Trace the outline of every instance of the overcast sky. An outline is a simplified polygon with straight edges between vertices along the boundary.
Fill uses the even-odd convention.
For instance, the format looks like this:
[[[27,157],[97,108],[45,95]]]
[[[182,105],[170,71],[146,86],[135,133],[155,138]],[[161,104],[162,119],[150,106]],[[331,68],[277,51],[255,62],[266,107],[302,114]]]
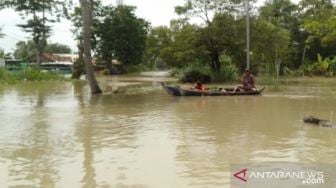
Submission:
[[[124,0],[124,4],[136,6],[136,15],[147,20],[154,26],[165,25],[169,25],[171,19],[178,17],[174,12],[174,7],[178,5],[182,5],[186,0]],[[15,49],[15,44],[19,41],[31,39],[30,35],[23,32],[16,25],[21,23],[25,23],[18,14],[11,10],[6,9],[4,10],[0,10],[0,27],[2,27],[2,32],[7,35],[2,39],[0,39],[0,48],[5,49],[6,52],[11,52]],[[70,30],[71,28],[71,23],[66,20],[62,20],[62,22],[58,23],[53,26],[53,31],[52,35],[48,41],[57,42],[68,45],[74,50],[76,50],[76,44],[74,40],[73,41],[73,36]],[[115,0],[103,0],[105,4],[110,4],[115,5]],[[257,4],[261,4],[266,0],[258,0]]]

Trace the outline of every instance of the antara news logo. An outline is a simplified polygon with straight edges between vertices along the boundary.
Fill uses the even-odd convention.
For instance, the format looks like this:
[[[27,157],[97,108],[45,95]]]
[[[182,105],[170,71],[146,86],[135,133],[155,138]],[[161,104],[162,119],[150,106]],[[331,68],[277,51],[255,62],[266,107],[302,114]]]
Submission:
[[[297,184],[306,185],[320,185],[325,183],[325,174],[322,170],[317,170],[314,168],[284,168],[277,166],[268,167],[262,166],[263,167],[240,168],[232,173],[231,181],[235,181],[232,183],[238,183],[241,185],[249,185],[249,187],[252,185],[258,185],[262,184],[269,185],[268,183],[278,184],[280,185],[285,182],[283,180]]]

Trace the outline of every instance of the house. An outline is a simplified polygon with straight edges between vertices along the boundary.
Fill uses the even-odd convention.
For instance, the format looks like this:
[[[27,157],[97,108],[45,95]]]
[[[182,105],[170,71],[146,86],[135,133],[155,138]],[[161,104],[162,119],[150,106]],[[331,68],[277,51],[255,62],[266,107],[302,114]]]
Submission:
[[[78,60],[78,55],[76,54],[57,54],[43,53],[40,58],[42,63],[47,62],[68,62],[73,63],[77,58]],[[35,55],[28,57],[29,62],[36,62],[36,55]]]
[[[60,72],[64,74],[70,74],[72,71],[72,67],[74,62],[78,59],[78,55],[76,54],[57,54],[43,53],[40,58],[41,58],[41,69],[53,72]],[[28,58],[29,62],[31,62],[31,65],[34,65],[36,61],[36,55],[35,55]]]

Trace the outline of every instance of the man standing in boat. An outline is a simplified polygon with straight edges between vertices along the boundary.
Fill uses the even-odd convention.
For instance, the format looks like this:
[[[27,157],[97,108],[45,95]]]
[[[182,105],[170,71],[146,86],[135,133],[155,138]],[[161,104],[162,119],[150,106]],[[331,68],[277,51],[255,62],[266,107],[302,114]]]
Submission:
[[[233,92],[236,92],[237,90],[242,91],[240,90],[247,91],[256,91],[257,89],[255,85],[256,81],[255,83],[255,78],[253,74],[251,73],[249,69],[245,69],[245,70],[240,80],[241,80],[241,84],[238,85],[234,88]]]

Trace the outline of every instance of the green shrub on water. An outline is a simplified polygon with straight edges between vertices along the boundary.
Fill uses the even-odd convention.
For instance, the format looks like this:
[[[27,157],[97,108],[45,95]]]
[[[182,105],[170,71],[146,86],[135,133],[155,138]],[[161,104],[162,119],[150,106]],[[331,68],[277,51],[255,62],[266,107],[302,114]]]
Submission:
[[[205,83],[210,82],[229,82],[236,81],[238,77],[238,71],[234,64],[232,63],[232,59],[228,56],[224,55],[220,57],[221,67],[219,71],[217,72],[213,72],[210,67],[209,65],[200,63],[194,63],[184,68],[173,69],[172,74],[174,76],[180,77],[180,81],[185,82],[192,82],[201,81]]]
[[[0,68],[0,83],[9,83],[7,84],[15,83],[16,80],[15,75],[11,74],[10,72],[3,68]]]
[[[41,81],[60,80],[64,80],[64,78],[62,75],[54,73],[40,71],[39,69],[35,69],[29,68],[15,72],[11,72],[3,68],[0,68],[0,83],[11,84],[13,84],[19,81]]]
[[[206,65],[202,65],[204,66],[193,66],[180,70],[174,70],[172,71],[174,76],[176,76],[180,77],[180,81],[185,82],[192,82],[201,81],[205,83],[210,82],[227,82],[236,81],[238,77],[237,68],[233,65],[223,65],[220,70],[219,72],[215,72],[211,71],[209,67]]]
[[[191,65],[181,70],[178,74],[180,78],[180,81],[186,83],[192,83],[198,81],[205,83],[211,82],[211,72],[208,67],[209,66],[204,65],[196,64],[195,65]]]
[[[220,71],[212,74],[212,81],[215,82],[229,82],[236,81],[238,77],[238,72],[237,68],[233,65],[229,64],[230,65],[222,65]]]
[[[52,80],[59,80],[64,79],[62,75],[54,73],[40,71],[39,69],[25,69],[16,73],[16,76],[18,80],[36,81],[40,81],[45,80],[45,81]]]

